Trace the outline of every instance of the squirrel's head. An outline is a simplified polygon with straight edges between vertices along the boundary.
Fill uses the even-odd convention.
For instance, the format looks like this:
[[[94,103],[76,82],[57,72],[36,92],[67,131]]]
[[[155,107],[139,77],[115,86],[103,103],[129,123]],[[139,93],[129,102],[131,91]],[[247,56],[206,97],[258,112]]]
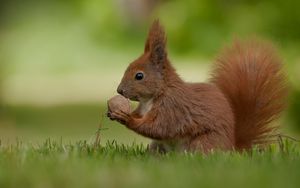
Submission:
[[[117,92],[125,97],[136,101],[147,100],[159,95],[162,90],[164,86],[164,76],[166,69],[166,67],[169,63],[167,59],[166,44],[166,38],[164,30],[162,26],[160,25],[158,20],[153,22],[153,23],[150,29],[147,40],[145,45],[144,52],[139,58],[130,64],[125,72],[121,82],[118,87]]]

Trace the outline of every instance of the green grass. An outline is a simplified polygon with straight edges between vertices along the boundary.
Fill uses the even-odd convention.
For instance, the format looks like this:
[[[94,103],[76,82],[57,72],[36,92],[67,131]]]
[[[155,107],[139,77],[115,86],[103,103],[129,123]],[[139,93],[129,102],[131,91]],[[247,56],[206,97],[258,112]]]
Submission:
[[[7,106],[3,108],[2,117],[0,124],[0,188],[13,187],[70,187],[74,188],[83,187],[199,187],[300,187],[300,143],[285,142],[283,151],[277,146],[273,146],[264,151],[260,152],[255,149],[249,153],[226,152],[228,153],[217,152],[206,156],[199,154],[170,153],[166,155],[153,155],[146,151],[148,140],[134,133],[118,123],[110,121],[105,118],[102,123],[104,129],[101,133],[101,147],[94,147],[95,134],[100,120],[100,115],[106,112],[106,106],[100,105],[78,105],[43,107],[21,106]],[[47,140],[44,138],[52,138]]]
[[[66,144],[62,140],[54,141],[49,139],[44,142],[35,145],[19,141],[15,144],[11,145],[0,145],[0,187],[104,187],[206,187],[299,187],[300,183],[300,148],[298,143],[285,142],[283,150],[276,146],[272,146],[263,151],[255,149],[248,153],[228,152],[217,152],[207,155],[184,153],[170,153],[165,155],[155,154],[149,154],[145,145],[139,144],[124,145],[111,141],[96,147],[91,143],[84,141]]]

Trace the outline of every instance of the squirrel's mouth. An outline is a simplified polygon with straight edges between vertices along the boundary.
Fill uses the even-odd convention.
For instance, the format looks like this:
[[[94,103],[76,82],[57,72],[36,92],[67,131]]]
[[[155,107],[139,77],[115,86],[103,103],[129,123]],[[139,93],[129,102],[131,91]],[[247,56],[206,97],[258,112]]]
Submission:
[[[136,96],[132,96],[134,97],[128,97],[129,100],[134,101],[139,101],[138,97]]]
[[[139,101],[139,100],[138,96],[128,96],[124,93],[123,92],[122,96],[132,101]]]

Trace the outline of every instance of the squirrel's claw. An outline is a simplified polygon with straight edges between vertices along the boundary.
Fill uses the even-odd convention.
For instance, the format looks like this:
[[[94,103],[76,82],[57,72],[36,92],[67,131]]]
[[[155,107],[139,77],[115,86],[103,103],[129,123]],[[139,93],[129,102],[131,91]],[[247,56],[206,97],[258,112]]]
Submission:
[[[111,111],[108,111],[106,114],[109,119],[110,117],[110,120],[115,120],[115,118],[112,113]]]

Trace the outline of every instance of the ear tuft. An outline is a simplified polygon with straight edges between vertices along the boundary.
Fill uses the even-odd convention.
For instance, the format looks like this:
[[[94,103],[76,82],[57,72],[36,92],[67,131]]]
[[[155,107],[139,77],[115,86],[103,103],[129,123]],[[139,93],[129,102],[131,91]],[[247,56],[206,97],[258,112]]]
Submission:
[[[144,51],[145,53],[150,52],[150,56],[152,61],[156,63],[160,63],[165,60],[166,56],[167,56],[166,49],[166,43],[167,41],[164,29],[161,25],[158,19],[156,19],[153,23],[149,31],[148,37],[145,45],[145,49]]]

